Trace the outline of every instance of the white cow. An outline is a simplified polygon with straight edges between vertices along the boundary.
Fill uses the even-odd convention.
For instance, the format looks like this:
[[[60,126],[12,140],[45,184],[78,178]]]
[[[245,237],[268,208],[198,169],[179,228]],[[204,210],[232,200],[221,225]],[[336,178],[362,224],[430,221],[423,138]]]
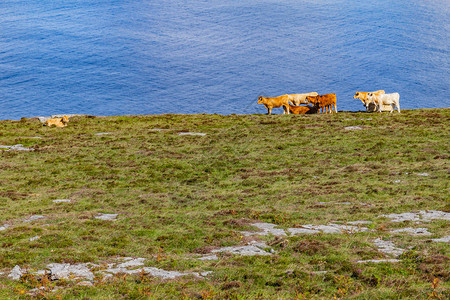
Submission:
[[[391,107],[390,113],[392,113],[394,109],[394,107],[397,107],[398,112],[400,113],[400,107],[399,103],[400,95],[397,93],[385,94],[381,94],[369,93],[368,95],[368,99],[378,106],[378,110],[381,114],[382,108],[385,105],[390,105]]]
[[[316,92],[308,92],[310,93],[294,94],[288,94],[288,99],[295,105],[305,104],[309,104],[309,102],[305,100],[307,96],[316,96],[319,94]]]

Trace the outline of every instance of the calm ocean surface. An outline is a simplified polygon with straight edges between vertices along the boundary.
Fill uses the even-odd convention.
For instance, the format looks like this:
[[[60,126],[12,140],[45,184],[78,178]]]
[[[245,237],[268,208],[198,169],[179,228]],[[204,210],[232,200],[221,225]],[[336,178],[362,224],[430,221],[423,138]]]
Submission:
[[[181,1],[153,0],[142,1],[72,0],[0,0],[0,120],[64,113],[105,115],[180,113],[195,113],[246,114],[267,112],[263,106],[256,104],[257,96],[277,96],[282,94],[315,91],[321,94],[335,92],[338,99],[338,110],[364,110],[361,102],[352,98],[356,90],[366,91],[384,89],[388,92],[399,92],[401,109],[449,107],[450,65],[450,2],[446,0],[376,0],[370,1],[340,0],[266,0],[201,0]]]

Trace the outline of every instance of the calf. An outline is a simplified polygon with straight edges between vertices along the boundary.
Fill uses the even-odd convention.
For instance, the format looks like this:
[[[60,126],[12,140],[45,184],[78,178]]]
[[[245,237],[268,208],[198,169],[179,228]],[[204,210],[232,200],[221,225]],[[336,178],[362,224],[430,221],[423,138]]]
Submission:
[[[334,106],[335,111],[337,114],[337,110],[336,101],[337,101],[335,93],[331,93],[329,94],[314,96],[307,96],[306,99],[309,103],[316,105],[321,108],[322,113],[324,108],[325,108],[325,113],[327,113],[329,107],[331,115],[333,112],[333,104]]]
[[[257,104],[264,104],[264,105],[268,110],[268,114],[271,115],[272,108],[275,108],[283,106],[283,114],[289,114],[289,107],[290,101],[289,103],[288,94],[276,97],[261,97],[263,96],[258,97],[258,101]]]
[[[289,105],[289,109],[290,113],[297,114],[313,114],[318,112],[318,107],[317,105],[313,106],[297,106]]]

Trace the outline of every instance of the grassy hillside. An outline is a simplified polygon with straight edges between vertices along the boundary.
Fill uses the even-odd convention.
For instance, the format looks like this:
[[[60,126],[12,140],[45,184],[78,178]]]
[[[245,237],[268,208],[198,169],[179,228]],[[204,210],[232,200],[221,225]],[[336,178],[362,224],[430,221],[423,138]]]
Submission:
[[[412,221],[396,222],[380,215],[433,210],[449,213],[449,147],[450,109],[404,110],[400,113],[339,113],[335,115],[175,115],[96,117],[73,117],[66,128],[43,128],[38,120],[0,121],[0,145],[23,145],[36,151],[0,151],[0,226],[7,225],[0,235],[0,299],[39,297],[72,299],[144,299],[148,298],[259,299],[328,299],[333,298],[370,299],[393,298],[426,299],[430,297],[448,297],[450,270],[448,243],[431,241],[449,235],[449,221],[440,219],[418,223]],[[171,271],[192,272],[214,271],[206,277],[187,276],[166,280],[143,273],[136,276],[119,273],[107,279],[98,271],[91,287],[77,285],[78,280],[47,281],[35,274],[14,282],[6,277],[14,266],[42,269],[49,263],[85,263],[106,264],[119,256],[146,258],[145,265]],[[299,228],[303,225],[345,224],[362,220],[367,221],[368,231],[337,234],[323,233],[277,236],[272,234],[247,236],[241,231],[258,231],[250,224],[261,222],[277,224],[281,228]],[[269,247],[265,256],[243,256],[219,252],[217,260],[198,260],[219,247],[245,245],[253,241],[265,242]],[[388,241],[405,250],[397,262],[375,263],[357,263],[363,260],[395,257],[381,251],[372,241],[378,238]],[[392,231],[407,227],[427,229],[432,235],[411,235]],[[99,213],[118,214],[116,221],[95,219]],[[23,221],[33,215],[42,215],[42,219],[28,222]],[[182,132],[207,133],[203,136],[178,135]],[[71,203],[53,203],[54,199],[70,199]],[[43,285],[43,290],[28,292]]]

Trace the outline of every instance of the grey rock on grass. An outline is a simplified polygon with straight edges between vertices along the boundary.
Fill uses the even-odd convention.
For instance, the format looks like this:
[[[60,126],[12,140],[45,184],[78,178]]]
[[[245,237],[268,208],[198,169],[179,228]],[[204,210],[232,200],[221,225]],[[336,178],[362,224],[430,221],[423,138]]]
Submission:
[[[118,215],[119,214],[107,214],[99,213],[98,215],[94,217],[95,219],[106,220],[115,221]]]
[[[379,238],[377,240],[376,238],[373,242],[378,249],[378,251],[382,252],[386,254],[397,256],[401,255],[405,250],[400,248],[395,247],[395,246],[392,242],[388,241],[385,241]]]
[[[385,217],[391,219],[392,222],[401,222],[405,221],[422,222],[428,222],[434,220],[445,220],[450,221],[450,213],[448,213],[441,211],[430,210],[428,211],[410,212],[395,214],[394,212],[393,214],[381,215],[378,217]]]

